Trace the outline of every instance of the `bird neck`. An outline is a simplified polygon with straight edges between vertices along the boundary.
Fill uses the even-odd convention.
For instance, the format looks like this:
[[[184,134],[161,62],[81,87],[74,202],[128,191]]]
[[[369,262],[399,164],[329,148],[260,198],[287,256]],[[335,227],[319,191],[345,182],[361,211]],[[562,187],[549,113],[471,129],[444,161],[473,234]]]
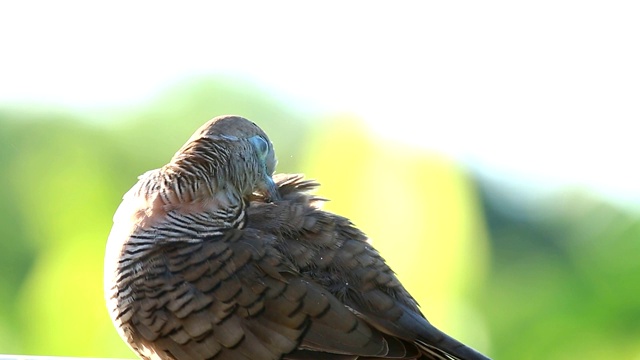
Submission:
[[[179,239],[182,235],[188,239],[210,236],[220,234],[228,229],[243,227],[245,220],[245,204],[239,193],[231,187],[213,179],[186,173],[170,166],[165,167],[142,174],[138,183],[124,196],[122,204],[114,217],[114,223],[134,225],[124,232],[140,234],[153,234],[154,240],[168,239],[172,238]]]
[[[158,194],[165,210],[170,211],[174,210],[182,214],[212,214],[230,216],[239,216],[239,211],[243,209],[243,197],[240,190],[233,185],[233,181],[229,179],[228,169],[222,166],[215,166],[199,167],[191,166],[185,167],[183,163],[171,163],[161,169],[161,179]]]

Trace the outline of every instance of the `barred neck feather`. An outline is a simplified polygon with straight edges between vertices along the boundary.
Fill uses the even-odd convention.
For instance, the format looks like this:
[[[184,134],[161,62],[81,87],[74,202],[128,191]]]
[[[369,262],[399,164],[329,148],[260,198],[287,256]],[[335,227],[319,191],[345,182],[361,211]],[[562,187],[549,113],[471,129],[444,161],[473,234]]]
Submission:
[[[235,161],[228,149],[242,145],[236,141],[231,141],[233,146],[203,139],[189,142],[174,156],[170,163],[159,169],[152,170],[140,176],[138,183],[124,196],[123,201],[114,218],[114,229],[120,223],[128,227],[131,238],[173,241],[195,241],[199,238],[221,234],[225,229],[242,227],[245,221],[244,202],[248,186],[242,186],[252,181],[246,178],[246,163]]]

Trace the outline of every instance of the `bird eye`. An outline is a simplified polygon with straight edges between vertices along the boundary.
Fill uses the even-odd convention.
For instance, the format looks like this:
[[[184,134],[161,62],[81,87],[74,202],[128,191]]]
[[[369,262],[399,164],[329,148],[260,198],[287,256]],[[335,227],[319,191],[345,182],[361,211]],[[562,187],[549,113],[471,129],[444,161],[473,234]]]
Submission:
[[[251,143],[255,146],[259,155],[262,159],[266,158],[269,152],[269,145],[267,141],[267,140],[260,136],[256,135],[257,136],[254,136],[249,139]]]

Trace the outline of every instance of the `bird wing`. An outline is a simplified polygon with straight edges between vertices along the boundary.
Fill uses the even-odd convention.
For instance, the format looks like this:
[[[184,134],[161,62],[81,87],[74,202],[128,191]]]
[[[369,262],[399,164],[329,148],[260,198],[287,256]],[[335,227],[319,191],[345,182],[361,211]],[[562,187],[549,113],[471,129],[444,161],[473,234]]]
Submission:
[[[272,235],[253,229],[231,229],[222,235],[193,241],[169,242],[158,244],[134,261],[122,261],[129,266],[121,269],[122,281],[118,294],[120,313],[118,320],[140,353],[180,359],[214,358],[219,359],[278,359],[297,348],[304,336],[304,349],[320,349],[341,359],[347,354],[374,356],[388,354],[388,345],[382,335],[352,313],[325,289],[299,275],[271,245],[275,240]]]
[[[288,258],[293,267],[309,281],[320,285],[338,299],[343,305],[373,328],[382,333],[389,345],[392,337],[402,345],[407,357],[413,356],[415,351],[411,343],[420,348],[425,358],[440,359],[488,359],[442,332],[429,323],[420,311],[417,304],[379,254],[369,243],[365,235],[346,218],[320,210],[319,205],[323,200],[307,194],[318,184],[304,179],[301,175],[280,175],[276,180],[283,199],[275,204],[254,204],[248,209],[249,227],[258,226],[263,230],[277,235],[279,252]]]

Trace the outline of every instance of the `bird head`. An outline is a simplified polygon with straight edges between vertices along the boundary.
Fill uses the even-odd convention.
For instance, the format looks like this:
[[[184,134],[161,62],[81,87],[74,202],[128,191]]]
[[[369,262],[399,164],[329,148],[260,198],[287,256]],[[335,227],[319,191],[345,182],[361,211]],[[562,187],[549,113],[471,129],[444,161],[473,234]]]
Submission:
[[[214,118],[200,127],[174,156],[168,166],[181,171],[187,176],[208,186],[213,194],[221,192],[234,193],[246,199],[254,193],[268,201],[276,200],[280,197],[272,177],[277,162],[272,144],[266,134],[254,123],[240,116],[227,115]]]

